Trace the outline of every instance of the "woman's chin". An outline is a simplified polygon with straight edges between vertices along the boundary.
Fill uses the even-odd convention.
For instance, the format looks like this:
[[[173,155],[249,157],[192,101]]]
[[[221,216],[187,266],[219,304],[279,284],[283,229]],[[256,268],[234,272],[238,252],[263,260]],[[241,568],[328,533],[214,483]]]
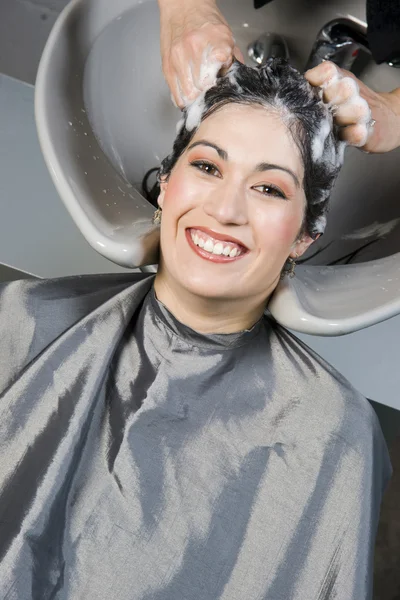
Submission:
[[[186,264],[182,262],[178,272],[174,271],[170,273],[180,288],[193,295],[199,298],[212,300],[216,302],[224,301],[229,302],[241,301],[252,298],[267,298],[274,290],[280,279],[280,270],[276,268],[276,273],[271,273],[265,270],[261,272],[259,265],[252,265],[253,268],[246,270],[237,270],[225,273],[219,269],[217,273],[213,273],[211,268],[200,269],[191,262]]]
[[[239,296],[240,296],[239,290],[235,288],[234,283],[231,278],[207,276],[203,272],[197,275],[192,272],[186,274],[182,271],[180,274],[180,282],[182,287],[195,296],[200,298],[218,301],[219,300],[233,300]]]

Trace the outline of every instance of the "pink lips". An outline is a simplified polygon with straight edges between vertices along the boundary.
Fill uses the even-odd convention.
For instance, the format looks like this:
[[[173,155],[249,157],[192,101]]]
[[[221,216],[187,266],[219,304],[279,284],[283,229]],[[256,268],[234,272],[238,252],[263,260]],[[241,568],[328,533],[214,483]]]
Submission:
[[[191,236],[191,228],[186,229],[185,233],[188,243],[197,255],[209,261],[216,263],[226,263],[235,261],[241,258],[247,254],[248,250],[244,245],[234,238],[213,231],[202,227],[195,227],[195,231],[202,231],[212,238],[222,242],[232,243],[234,245],[239,247],[242,253],[238,256],[233,257],[222,255],[218,255],[205,251],[194,243]]]

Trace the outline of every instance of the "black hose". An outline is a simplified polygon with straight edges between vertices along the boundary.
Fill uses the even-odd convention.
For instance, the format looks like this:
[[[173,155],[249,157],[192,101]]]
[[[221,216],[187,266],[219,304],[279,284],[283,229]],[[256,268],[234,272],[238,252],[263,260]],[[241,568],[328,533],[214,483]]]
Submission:
[[[150,189],[148,183],[150,176],[154,173],[159,171],[159,167],[154,167],[147,171],[143,178],[141,188],[142,186],[142,192],[145,198],[155,207],[157,207],[157,200],[160,192],[160,188],[159,184],[157,180]]]

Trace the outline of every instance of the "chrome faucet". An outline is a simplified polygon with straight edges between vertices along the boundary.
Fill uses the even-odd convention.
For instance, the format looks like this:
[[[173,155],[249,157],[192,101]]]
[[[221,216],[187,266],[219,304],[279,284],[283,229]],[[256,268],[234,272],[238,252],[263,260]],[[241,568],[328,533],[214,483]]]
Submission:
[[[344,69],[351,70],[354,62],[359,54],[360,50],[371,55],[367,38],[367,26],[360,21],[350,18],[337,18],[327,23],[320,31],[314,44],[305,68],[305,70],[312,68],[316,66],[325,60],[329,60],[333,62]]]
[[[271,33],[266,33],[262,35],[255,41],[248,46],[248,55],[256,64],[261,65],[266,64],[267,60],[271,58],[283,58],[287,60],[289,59],[289,52],[287,44],[282,35]]]
[[[327,23],[320,31],[314,44],[304,70],[312,68],[325,60],[330,60],[340,67],[350,70],[361,49],[368,54],[370,53],[367,37],[367,26],[360,21],[350,18],[338,18]],[[257,65],[264,65],[268,59],[277,57],[289,59],[289,52],[287,44],[282,35],[271,33],[265,33],[247,47],[248,55]]]
[[[361,51],[368,60],[371,56],[367,35],[367,26],[363,22],[351,17],[336,18],[328,23],[319,31],[304,70],[312,68],[324,61],[329,60],[341,67],[348,70],[352,70],[353,65]],[[278,57],[289,59],[289,53],[287,43],[281,35],[272,33],[265,33],[247,47],[248,55],[257,65],[264,65],[268,59]],[[391,67],[400,67],[400,59],[386,62]]]

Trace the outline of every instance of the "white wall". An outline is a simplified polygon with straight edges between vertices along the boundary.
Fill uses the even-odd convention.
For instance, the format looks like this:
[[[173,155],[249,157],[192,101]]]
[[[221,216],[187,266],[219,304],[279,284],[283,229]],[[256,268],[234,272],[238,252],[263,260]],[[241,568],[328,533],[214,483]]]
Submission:
[[[345,376],[359,391],[367,397],[381,403],[400,410],[400,316],[396,316],[384,322],[349,335],[330,338],[296,334],[300,338]]]

